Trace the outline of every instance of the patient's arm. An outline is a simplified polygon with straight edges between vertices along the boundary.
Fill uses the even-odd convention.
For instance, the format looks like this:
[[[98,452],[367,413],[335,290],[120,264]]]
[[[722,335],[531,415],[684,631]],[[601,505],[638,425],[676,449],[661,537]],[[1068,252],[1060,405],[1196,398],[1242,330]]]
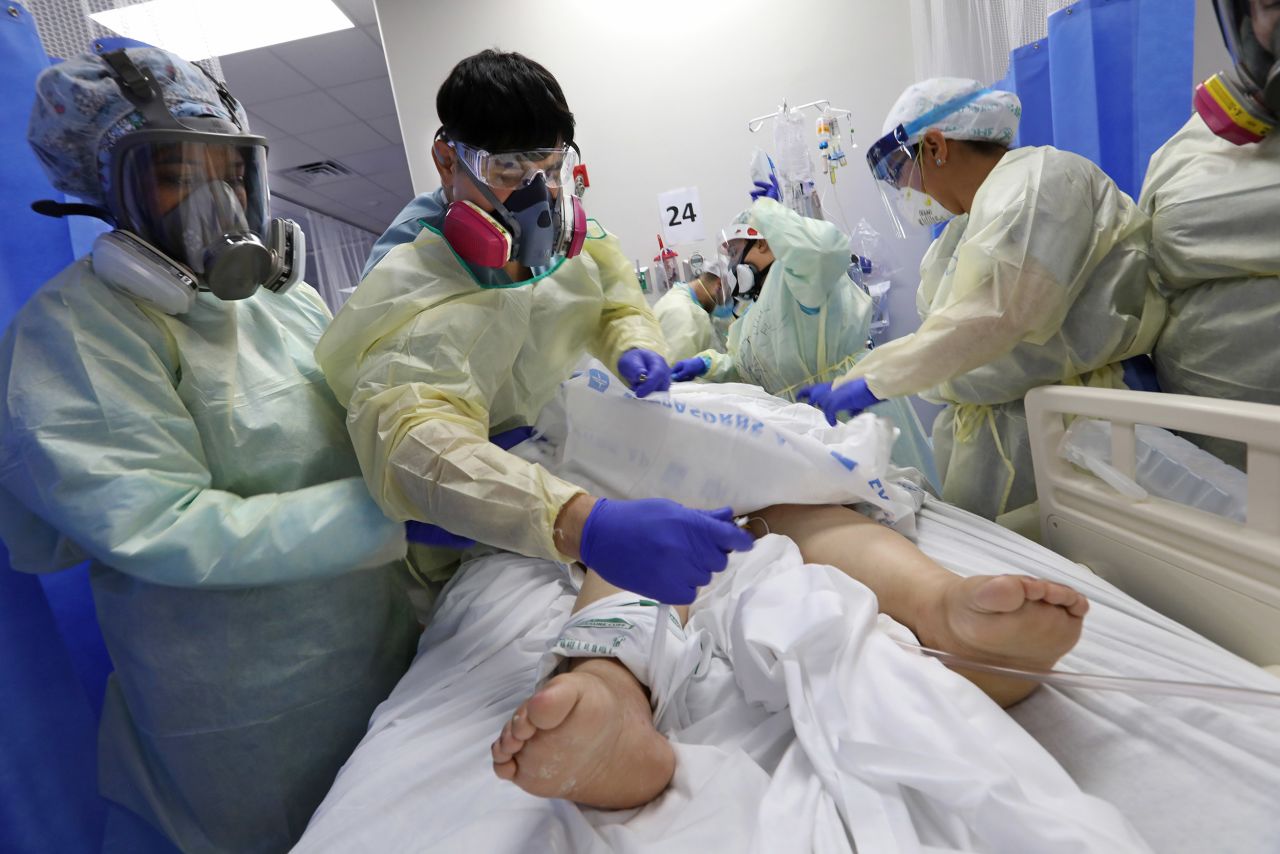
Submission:
[[[753,515],[752,530],[758,537],[767,531],[789,537],[797,544],[806,563],[832,565],[875,592],[881,611],[912,630],[924,646],[993,664],[1035,669],[1048,669],[1078,641],[1088,601],[1069,587],[1025,576],[958,576],[934,562],[903,536],[843,506],[775,506]],[[958,670],[1003,706],[1010,706],[1031,693],[1037,683],[972,671]]]

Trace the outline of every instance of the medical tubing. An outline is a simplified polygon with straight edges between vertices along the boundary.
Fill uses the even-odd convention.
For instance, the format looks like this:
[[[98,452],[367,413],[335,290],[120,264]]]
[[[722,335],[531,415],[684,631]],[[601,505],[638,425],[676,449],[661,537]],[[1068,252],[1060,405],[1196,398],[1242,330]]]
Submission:
[[[657,665],[661,660],[665,651],[667,628],[667,622],[670,618],[670,604],[663,603],[659,605],[657,613],[657,621],[654,640],[651,647],[648,670],[650,684],[657,679]],[[653,685],[649,684],[649,688],[652,696]]]
[[[663,602],[658,608],[655,636],[651,646],[648,669],[651,684],[657,677],[657,666],[664,656],[671,606]],[[734,519],[734,525],[745,528],[750,520],[759,520],[765,527],[768,534],[768,526],[761,517],[755,517],[741,516]],[[648,686],[652,690],[652,684]]]
[[[1244,687],[1192,682],[1050,670],[1039,671],[997,665],[976,661],[894,638],[901,647],[935,658],[947,665],[997,675],[1029,680],[1062,688],[1078,688],[1139,694],[1161,695],[1224,701],[1280,708],[1280,692]]]

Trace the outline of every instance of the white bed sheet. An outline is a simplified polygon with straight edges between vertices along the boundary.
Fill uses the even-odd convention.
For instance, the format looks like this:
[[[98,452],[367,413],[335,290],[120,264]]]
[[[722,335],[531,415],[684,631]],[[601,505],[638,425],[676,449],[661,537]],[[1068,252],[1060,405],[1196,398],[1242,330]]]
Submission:
[[[1270,854],[1280,847],[1280,709],[1165,696],[1136,696],[1102,691],[1046,688],[1014,707],[1010,713],[1061,763],[1082,788],[1119,806],[1157,852],[1220,852],[1224,854]],[[920,545],[931,557],[961,575],[1022,572],[1072,585],[1092,601],[1082,641],[1058,666],[1065,670],[1230,685],[1280,692],[1280,679],[1147,607],[1085,569],[997,525],[940,502],[930,500],[922,514]]]
[[[709,711],[700,727],[681,733],[684,740],[716,742],[716,747],[679,743],[677,776],[663,799],[641,811],[603,813],[531,797],[491,776],[487,748],[505,720],[530,691],[537,662],[565,621],[573,592],[564,573],[553,565],[502,554],[473,563],[447,592],[409,673],[373,717],[368,735],[344,768],[296,851],[450,851],[473,852],[669,850],[667,841],[678,837],[681,849],[708,851],[784,850],[848,851],[849,844],[834,813],[797,824],[787,817],[835,808],[813,795],[820,782],[770,789],[770,773],[796,758],[786,751],[794,736],[786,718],[736,705],[731,726]],[[1013,710],[1013,716],[1056,758],[1085,791],[1116,804],[1156,852],[1266,852],[1280,850],[1280,814],[1274,808],[1280,788],[1280,715],[1271,710],[1185,699],[1045,688]],[[932,557],[961,574],[1023,572],[1072,584],[1094,601],[1080,646],[1062,663],[1065,669],[1280,689],[1280,681],[1160,616],[1064,559],[977,517],[932,501],[920,515],[919,544]],[[768,839],[770,827],[789,836]],[[763,810],[779,821],[760,821]]]

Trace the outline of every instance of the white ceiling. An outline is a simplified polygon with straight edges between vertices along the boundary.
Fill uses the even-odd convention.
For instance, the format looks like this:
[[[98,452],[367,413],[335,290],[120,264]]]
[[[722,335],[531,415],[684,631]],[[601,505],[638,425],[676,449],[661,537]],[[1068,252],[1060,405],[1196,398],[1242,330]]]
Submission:
[[[310,208],[380,234],[413,195],[411,182],[372,0],[333,0],[355,24],[355,28],[219,58],[229,88],[249,113],[251,130],[269,139],[270,184],[272,191]],[[332,159],[351,171],[351,175],[305,186],[280,173],[293,167]]]

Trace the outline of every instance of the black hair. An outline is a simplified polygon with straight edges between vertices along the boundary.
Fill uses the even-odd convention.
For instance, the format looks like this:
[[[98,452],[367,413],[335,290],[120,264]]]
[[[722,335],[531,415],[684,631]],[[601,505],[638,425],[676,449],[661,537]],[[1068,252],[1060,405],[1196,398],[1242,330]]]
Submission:
[[[495,152],[548,148],[573,142],[575,122],[559,83],[544,66],[517,52],[504,52],[488,49],[464,59],[455,66],[437,92],[436,107],[446,136],[452,140]]]

